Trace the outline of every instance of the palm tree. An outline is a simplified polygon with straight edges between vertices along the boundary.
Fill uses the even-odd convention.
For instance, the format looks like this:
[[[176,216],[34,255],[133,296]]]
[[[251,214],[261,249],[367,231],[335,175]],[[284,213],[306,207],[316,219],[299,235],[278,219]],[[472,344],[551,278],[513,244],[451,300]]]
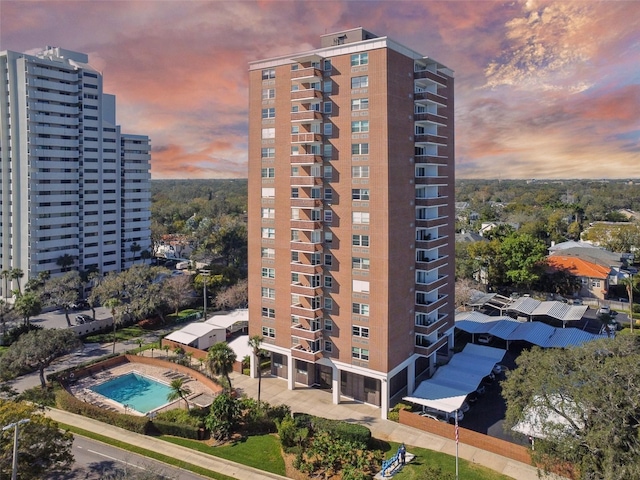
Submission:
[[[625,286],[629,299],[629,316],[631,333],[633,333],[634,320],[633,315],[633,292],[636,287],[640,284],[640,276],[635,276],[631,273],[626,278],[621,279],[620,283]]]
[[[237,357],[236,354],[226,342],[221,342],[214,345],[209,349],[206,360],[206,367],[208,371],[215,375],[221,375],[225,377],[228,385],[229,393],[232,391],[232,386],[229,374],[233,371],[233,367]]]
[[[191,390],[184,384],[185,380],[181,378],[177,378],[172,380],[170,385],[171,391],[168,393],[167,398],[168,401],[173,401],[179,399],[183,399],[186,404],[188,410],[189,404],[186,396],[191,394]]]
[[[113,323],[113,349],[112,353],[115,354],[116,340],[116,328],[117,324],[116,319],[116,309],[122,302],[117,298],[110,298],[104,302],[103,306],[110,309],[112,317]]]
[[[146,264],[146,260],[153,258],[151,252],[147,249],[141,251],[140,256],[140,257],[145,265]]]
[[[136,242],[134,241],[130,246],[130,251],[131,251],[133,255],[132,262],[135,263],[135,259],[136,255],[137,252],[141,251],[142,247]]]
[[[0,278],[1,276],[4,280],[4,288],[3,292],[5,300],[7,297],[8,299],[8,293],[9,289],[8,284],[8,280],[10,276],[10,270],[5,269],[0,272]]]
[[[261,345],[264,339],[261,335],[252,335],[248,341],[248,345],[252,350],[256,364],[257,369],[258,383],[258,387],[257,398],[258,406],[260,405],[261,387],[261,353],[262,355]]]
[[[74,258],[72,255],[68,254],[63,254],[65,255],[62,255],[56,259],[56,265],[60,267],[62,271],[62,272],[66,272],[74,263]]]
[[[24,273],[22,269],[16,268],[12,268],[9,273],[9,277],[13,282],[13,280],[17,280],[17,286],[18,286],[17,290],[19,295],[21,295],[22,294],[20,282],[20,279],[24,277]]]

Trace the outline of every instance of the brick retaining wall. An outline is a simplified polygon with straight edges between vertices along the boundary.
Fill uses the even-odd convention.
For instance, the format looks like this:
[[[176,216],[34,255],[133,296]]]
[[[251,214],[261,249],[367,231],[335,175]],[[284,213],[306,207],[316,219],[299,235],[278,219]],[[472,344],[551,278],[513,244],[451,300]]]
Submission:
[[[172,352],[175,348],[180,348],[186,353],[192,353],[192,358],[198,361],[201,359],[206,359],[208,352],[204,350],[199,349],[192,347],[166,339],[161,339],[161,348],[165,346],[165,345],[169,346]],[[241,360],[234,363],[233,370],[234,372],[242,374],[242,364]]]
[[[470,430],[459,427],[459,441],[464,444],[497,454],[526,464],[531,465],[532,461],[529,449],[523,446],[515,444]],[[423,430],[451,440],[455,440],[455,426],[447,423],[441,422],[404,410],[399,410],[399,423]]]

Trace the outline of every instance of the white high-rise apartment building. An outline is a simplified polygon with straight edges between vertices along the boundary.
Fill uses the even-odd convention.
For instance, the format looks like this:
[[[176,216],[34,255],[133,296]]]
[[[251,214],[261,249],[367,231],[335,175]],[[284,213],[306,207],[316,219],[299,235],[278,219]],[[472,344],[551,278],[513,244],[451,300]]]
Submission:
[[[7,51],[0,52],[0,270],[21,269],[24,273],[22,284],[42,272],[61,273],[61,258],[74,261],[68,268],[84,271],[96,270],[100,272],[119,271],[132,265],[150,245],[150,142],[148,136],[123,134],[116,122],[115,96],[103,93],[103,75],[89,64],[87,55],[54,47],[47,47],[40,52],[29,54]],[[7,298],[17,283],[0,283],[1,298]]]

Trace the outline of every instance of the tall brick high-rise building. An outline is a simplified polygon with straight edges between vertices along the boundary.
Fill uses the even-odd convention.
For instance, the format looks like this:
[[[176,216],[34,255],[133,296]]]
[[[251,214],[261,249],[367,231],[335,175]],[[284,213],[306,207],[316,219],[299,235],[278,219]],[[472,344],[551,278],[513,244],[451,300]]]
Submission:
[[[263,348],[271,353],[273,374],[286,379],[291,390],[297,383],[332,390],[334,403],[345,397],[379,406],[384,418],[393,401],[412,392],[418,381],[432,373],[439,355],[448,356],[453,345],[454,305],[454,125],[453,78],[451,70],[435,60],[386,38],[358,28],[322,36],[320,49],[253,62],[250,66],[249,153],[249,334],[264,336]]]

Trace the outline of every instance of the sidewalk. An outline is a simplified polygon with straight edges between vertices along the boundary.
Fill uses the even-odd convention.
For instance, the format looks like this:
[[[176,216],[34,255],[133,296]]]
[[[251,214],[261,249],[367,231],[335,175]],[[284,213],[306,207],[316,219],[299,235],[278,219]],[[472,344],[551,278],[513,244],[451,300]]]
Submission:
[[[380,409],[362,403],[345,400],[338,405],[332,404],[332,393],[313,388],[298,387],[294,390],[288,390],[285,380],[269,376],[262,379],[261,394],[261,401],[266,401],[273,405],[286,404],[290,406],[292,412],[303,412],[327,418],[344,420],[361,424],[370,428],[374,437],[384,440],[407,444],[410,453],[410,446],[421,447],[455,456],[456,442],[442,437],[391,421],[380,419]],[[519,480],[539,480],[538,471],[535,467],[486,451],[460,443],[459,448],[459,457],[468,461],[485,466],[497,472]],[[235,373],[231,376],[233,388],[251,397],[256,397],[258,381],[247,376]],[[547,478],[561,479],[561,477],[551,476]]]
[[[181,461],[191,464],[238,479],[265,480],[281,479],[286,480],[286,477],[262,471],[257,469],[193,450],[148,436],[139,434],[87,418],[79,415],[56,409],[46,409],[46,415],[57,422],[64,423],[142,448],[158,452]]]

